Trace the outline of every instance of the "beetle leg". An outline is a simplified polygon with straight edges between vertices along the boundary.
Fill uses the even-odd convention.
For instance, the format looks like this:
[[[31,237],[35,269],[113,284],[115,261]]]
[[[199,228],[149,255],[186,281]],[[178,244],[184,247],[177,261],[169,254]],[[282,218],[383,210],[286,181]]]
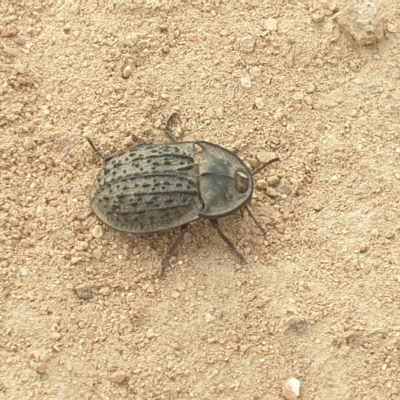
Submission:
[[[210,219],[211,224],[218,233],[219,235],[229,247],[232,252],[243,262],[245,262],[245,261],[244,257],[240,254],[233,244],[225,235],[222,231],[220,227],[217,219]]]
[[[85,138],[88,142],[97,156],[104,160],[105,160],[106,157],[95,147],[91,139],[87,138]]]
[[[165,275],[165,271],[168,265],[169,261],[171,257],[174,253],[177,247],[183,239],[184,235],[185,234],[187,230],[188,224],[186,224],[181,226],[181,231],[179,235],[176,239],[172,246],[171,246],[163,260],[162,264],[162,268],[160,273],[160,277]]]
[[[171,125],[176,121],[179,121],[179,114],[175,112],[173,113],[172,113],[167,122],[165,130],[165,133],[173,143],[178,143],[178,141],[173,133],[171,129]]]
[[[259,222],[258,221],[254,216],[247,205],[245,207],[250,216],[253,220],[257,227],[260,229],[264,236],[266,236],[266,232]]]

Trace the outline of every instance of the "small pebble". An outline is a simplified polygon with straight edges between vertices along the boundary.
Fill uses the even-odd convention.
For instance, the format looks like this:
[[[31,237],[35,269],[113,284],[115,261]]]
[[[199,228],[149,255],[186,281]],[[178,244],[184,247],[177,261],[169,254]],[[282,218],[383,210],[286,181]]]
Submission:
[[[289,68],[293,68],[294,66],[294,54],[295,53],[291,52],[287,55],[286,60],[286,66]]]
[[[256,181],[256,187],[257,189],[266,190],[268,186],[266,180],[264,179],[260,179]]]
[[[385,237],[388,239],[393,239],[395,237],[395,233],[392,231],[389,231],[385,232]]]
[[[242,87],[246,88],[247,89],[251,88],[251,86],[252,86],[250,77],[242,77],[241,79],[241,83]]]
[[[45,374],[47,371],[46,364],[43,363],[39,363],[36,368],[35,371],[41,375]]]
[[[122,370],[118,370],[111,375],[110,379],[112,382],[121,384],[122,383],[128,379],[129,379],[129,375],[124,371]]]
[[[262,98],[256,98],[255,100],[255,104],[258,109],[260,109],[264,107],[264,100],[263,102]]]
[[[0,37],[12,37],[17,35],[17,31],[15,29],[5,28],[3,29],[2,29],[0,33]]]
[[[70,24],[66,24],[65,26],[64,24],[63,30],[65,34],[69,34],[71,30],[71,28]]]
[[[312,15],[312,21],[315,23],[320,23],[324,21],[324,16],[320,14],[316,13]]]
[[[307,105],[311,106],[315,103],[314,102],[313,98],[309,96],[305,96],[304,100]]]
[[[36,209],[36,217],[41,217],[45,214],[44,213],[43,207],[39,206]]]
[[[93,293],[92,288],[89,284],[81,284],[83,285],[76,286],[74,289],[78,297],[85,300],[90,299],[93,297]]]
[[[26,66],[22,64],[17,64],[15,67],[16,72],[19,74],[25,74],[26,72]]]
[[[367,45],[375,43],[384,38],[384,29],[383,18],[376,4],[368,0],[363,0],[354,3],[344,8],[335,15],[336,22],[357,41],[359,45]]]
[[[264,26],[264,28],[268,31],[276,31],[277,29],[277,20],[273,18],[269,18],[265,21]]]
[[[255,66],[256,67],[252,67],[249,72],[250,72],[251,75],[257,77],[255,76],[260,76],[261,74],[261,69],[259,67]]]
[[[278,194],[276,190],[275,189],[271,187],[267,187],[266,192],[267,195],[272,198],[276,198]]]
[[[89,246],[87,242],[85,241],[76,241],[75,244],[75,249],[78,251],[83,251],[87,250]]]
[[[32,138],[26,137],[28,138],[25,138],[22,144],[25,150],[31,150],[35,149],[36,145],[34,140]]]
[[[103,237],[104,235],[104,230],[102,226],[101,225],[97,225],[93,228],[92,232],[93,236],[98,239]]]
[[[280,180],[280,178],[278,176],[274,175],[269,177],[268,176],[267,182],[269,186],[275,187],[279,184]]]
[[[226,94],[228,99],[231,100],[233,100],[235,97],[235,88],[233,87],[228,87],[226,90]]]
[[[300,394],[300,382],[298,379],[294,378],[289,378],[283,385],[282,390],[282,394],[285,399],[290,400],[296,400]]]
[[[292,100],[299,101],[303,100],[304,96],[302,92],[301,94],[300,92],[298,93],[294,93],[292,97],[294,99]]]
[[[99,292],[101,295],[105,296],[109,295],[111,291],[109,287],[104,287],[100,289]]]
[[[53,340],[59,341],[61,339],[62,335],[58,332],[54,332],[51,336]]]
[[[279,224],[275,225],[275,227],[276,231],[282,234],[282,236],[285,232],[285,224]]]
[[[224,114],[224,108],[222,107],[218,107],[216,110],[216,114],[217,118],[221,120],[223,118]]]
[[[313,93],[315,90],[315,85],[311,83],[311,84],[308,85],[305,90],[306,93],[309,94]]]
[[[215,320],[215,316],[214,318],[210,313],[206,313],[205,318],[206,323],[208,323],[214,320]]]
[[[130,76],[132,72],[132,67],[130,65],[126,65],[123,70],[122,72],[122,76],[124,79],[128,79]]]
[[[397,26],[394,24],[388,24],[387,27],[387,31],[391,33],[396,33],[397,31]]]
[[[172,291],[171,296],[172,298],[176,299],[180,297],[180,293],[177,291]]]
[[[24,40],[26,39],[16,37],[16,38],[13,39],[14,43],[15,43],[20,46],[25,46],[27,42],[27,40]]]
[[[286,322],[286,327],[285,333],[293,332],[294,333],[299,335],[304,334],[308,327],[308,322],[304,317],[294,314],[290,314],[287,319]]]
[[[292,193],[292,187],[291,183],[287,180],[285,179],[281,179],[283,180],[280,180],[278,185],[277,187],[277,191],[283,195],[290,196]]]
[[[93,255],[96,259],[97,257],[97,260],[101,260],[100,259],[103,254],[104,253],[100,250],[102,249],[94,249],[93,251]]]
[[[285,116],[285,115],[282,109],[280,108],[278,108],[274,114],[273,117],[273,119],[277,122],[281,121]]]
[[[155,337],[155,333],[154,333],[153,329],[149,328],[151,329],[148,329],[146,333],[146,337],[149,339],[151,339]]]
[[[75,4],[73,4],[69,9],[69,13],[73,15],[79,15],[80,11],[80,9],[79,5]]]
[[[262,164],[265,164],[275,158],[276,158],[276,154],[273,152],[262,151],[262,152],[257,153],[256,156],[257,160]]]
[[[240,40],[240,51],[244,53],[252,53],[254,50],[255,44],[255,40],[252,36],[248,35],[243,37]]]
[[[75,265],[79,263],[82,259],[82,257],[72,257],[71,260],[71,265]]]

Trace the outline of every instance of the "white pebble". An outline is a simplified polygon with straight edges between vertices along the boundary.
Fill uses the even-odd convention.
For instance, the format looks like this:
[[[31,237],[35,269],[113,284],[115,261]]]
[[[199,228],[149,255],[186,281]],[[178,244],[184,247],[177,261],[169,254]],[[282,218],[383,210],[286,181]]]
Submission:
[[[224,115],[224,108],[222,107],[218,107],[216,110],[216,115],[218,119],[222,119]]]
[[[264,26],[267,31],[276,31],[277,29],[277,20],[273,18],[269,18],[264,22]]]
[[[242,87],[246,88],[247,89],[251,88],[251,81],[250,77],[242,77],[241,79],[241,83]]]
[[[128,65],[123,69],[122,76],[124,79],[128,79],[130,76],[132,72],[132,67],[129,65]]]
[[[146,333],[146,337],[149,339],[151,339],[155,337],[155,333],[154,333],[153,329],[149,328],[151,329],[148,329]]]
[[[261,74],[261,69],[259,67],[255,66],[250,69],[250,74],[253,76],[260,76]]]
[[[264,107],[264,103],[262,99],[263,98],[256,98],[255,100],[255,104],[258,109],[260,109]]]
[[[304,96],[303,93],[299,92],[298,93],[294,93],[292,97],[294,99],[292,100],[298,101],[303,100]]]
[[[300,382],[298,379],[294,378],[290,378],[283,384],[282,391],[282,395],[288,400],[296,400],[300,394]]]
[[[215,319],[211,314],[207,313],[206,312],[205,319],[206,323],[208,323],[214,320]]]

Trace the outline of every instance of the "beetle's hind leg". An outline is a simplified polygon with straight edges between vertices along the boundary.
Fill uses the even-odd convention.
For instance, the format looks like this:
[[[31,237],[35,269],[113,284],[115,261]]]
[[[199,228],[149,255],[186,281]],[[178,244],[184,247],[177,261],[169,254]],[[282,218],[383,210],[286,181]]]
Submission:
[[[262,227],[260,223],[254,216],[247,205],[246,204],[245,208],[247,212],[248,212],[250,216],[253,220],[257,227],[260,229],[264,236],[266,236],[266,232],[263,227]]]
[[[87,138],[85,138],[90,145],[95,154],[100,158],[104,160],[105,160],[106,157],[96,148],[91,139],[90,139],[86,137]]]
[[[210,219],[210,221],[212,225],[219,235],[223,240],[229,247],[231,251],[232,252],[243,262],[245,262],[245,259],[242,254],[240,254],[233,244],[225,235],[222,231],[219,225],[219,223],[217,219]]]
[[[168,266],[170,258],[171,258],[174,253],[176,249],[183,239],[184,235],[185,234],[187,230],[188,224],[186,224],[181,226],[181,231],[179,235],[176,239],[172,246],[171,246],[163,260],[162,264],[162,268],[160,273],[160,277],[165,275],[165,271]]]
[[[177,112],[173,112],[168,119],[165,130],[165,133],[172,142],[177,143],[178,143],[178,141],[172,131],[172,125],[174,125],[176,123],[180,122],[179,114]]]

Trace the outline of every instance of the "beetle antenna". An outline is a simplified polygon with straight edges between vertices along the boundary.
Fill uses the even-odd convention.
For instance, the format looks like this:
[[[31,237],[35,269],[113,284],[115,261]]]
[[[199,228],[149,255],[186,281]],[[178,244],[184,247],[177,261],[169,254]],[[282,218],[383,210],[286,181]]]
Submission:
[[[259,222],[254,216],[247,205],[246,204],[245,208],[256,225],[261,231],[265,237],[266,233],[266,232]]]
[[[107,158],[96,148],[91,140],[92,139],[90,139],[86,137],[87,138],[85,138],[90,145],[97,156],[104,160]]]
[[[264,164],[253,172],[251,173],[253,176],[261,171],[266,167],[274,162],[276,162],[280,160],[277,156],[276,158],[270,160],[266,163]]]

